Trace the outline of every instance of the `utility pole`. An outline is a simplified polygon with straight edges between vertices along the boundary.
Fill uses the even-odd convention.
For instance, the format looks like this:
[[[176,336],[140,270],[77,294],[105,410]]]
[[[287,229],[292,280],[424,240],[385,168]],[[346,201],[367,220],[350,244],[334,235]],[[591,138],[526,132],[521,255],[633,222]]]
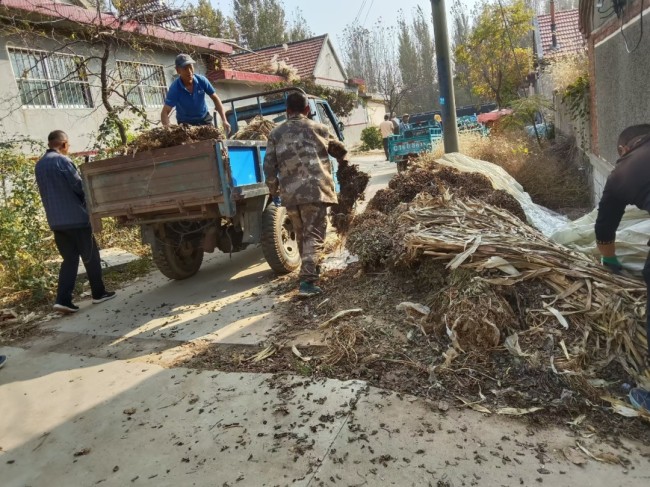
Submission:
[[[456,111],[453,81],[451,69],[449,39],[448,35],[447,20],[444,0],[431,0],[434,31],[434,35],[440,93],[440,103],[442,115],[444,144],[445,153],[455,152],[459,152]]]

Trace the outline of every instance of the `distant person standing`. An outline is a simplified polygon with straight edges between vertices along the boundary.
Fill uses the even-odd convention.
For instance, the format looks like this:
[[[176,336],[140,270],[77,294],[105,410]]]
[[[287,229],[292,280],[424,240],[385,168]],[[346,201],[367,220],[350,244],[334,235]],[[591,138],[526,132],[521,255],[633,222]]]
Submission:
[[[391,121],[393,125],[393,134],[395,135],[399,135],[400,133],[400,121],[394,112],[391,115]]]
[[[187,54],[179,54],[175,61],[176,71],[179,77],[170,85],[161,114],[161,122],[164,127],[168,127],[170,123],[169,116],[172,110],[176,107],[176,116],[178,124],[201,125],[213,125],[213,120],[205,100],[206,95],[212,100],[221,119],[227,136],[231,128],[226,118],[224,108],[210,81],[206,77],[194,73],[194,67],[195,61]]]
[[[57,293],[54,310],[66,314],[77,312],[80,308],[72,303],[72,297],[77,275],[80,256],[84,264],[90,284],[93,303],[100,303],[115,297],[115,292],[106,290],[102,277],[101,262],[97,243],[93,235],[86,206],[81,177],[72,162],[67,156],[69,152],[69,140],[67,134],[60,130],[55,130],[48,135],[48,151],[35,165],[35,176],[49,225],[54,234],[55,243],[63,260],[60,268]]]
[[[410,119],[410,115],[408,114],[404,114],[400,123],[400,133],[403,134],[406,130],[410,129],[410,122],[409,124]]]
[[[388,141],[389,136],[393,135],[393,124],[390,120],[389,114],[384,115],[384,120],[379,126],[382,137],[385,156],[387,161],[389,160]]]

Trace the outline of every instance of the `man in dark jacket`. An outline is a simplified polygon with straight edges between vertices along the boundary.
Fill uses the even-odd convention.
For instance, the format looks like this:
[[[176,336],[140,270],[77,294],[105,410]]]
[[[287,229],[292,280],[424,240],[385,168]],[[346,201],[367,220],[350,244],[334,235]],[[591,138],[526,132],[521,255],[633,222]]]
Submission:
[[[65,132],[57,130],[50,133],[48,137],[48,151],[37,163],[35,169],[36,180],[45,210],[48,223],[54,234],[55,242],[63,261],[60,268],[57,294],[54,309],[62,313],[75,313],[79,308],[71,302],[75,284],[80,256],[84,264],[90,284],[93,303],[100,303],[114,297],[115,293],[106,290],[103,282],[99,249],[92,232],[86,207],[81,178],[76,168],[67,156],[69,152],[69,139]]]
[[[618,152],[620,157],[606,182],[599,205],[595,229],[597,244],[603,265],[615,273],[621,273],[622,267],[616,256],[616,232],[628,204],[650,212],[650,124],[642,124],[629,127],[622,131],[618,140]],[[644,266],[643,275],[648,291],[648,299],[646,311],[647,323],[648,354],[646,358],[646,368],[650,368],[650,254]],[[650,410],[650,393],[641,389],[633,389],[630,393],[631,402],[636,406]]]
[[[319,294],[323,291],[318,286],[320,254],[327,229],[327,206],[338,203],[329,155],[343,161],[347,152],[343,144],[332,136],[326,126],[311,120],[307,117],[310,110],[306,96],[301,93],[290,93],[287,98],[287,121],[273,130],[269,135],[264,163],[265,180],[272,197],[280,196],[290,218],[296,235],[301,261],[299,295],[305,297]]]

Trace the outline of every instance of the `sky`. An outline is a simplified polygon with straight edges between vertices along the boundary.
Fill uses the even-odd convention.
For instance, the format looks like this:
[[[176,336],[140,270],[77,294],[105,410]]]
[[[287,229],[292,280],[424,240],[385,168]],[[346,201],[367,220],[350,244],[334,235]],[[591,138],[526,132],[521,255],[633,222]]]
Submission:
[[[396,23],[401,8],[406,18],[410,19],[417,6],[421,6],[427,16],[431,15],[431,4],[429,0],[283,0],[288,18],[292,19],[294,10],[299,7],[312,32],[316,35],[328,33],[338,47],[338,39],[347,25],[357,21],[362,25],[370,27],[380,19],[385,23],[392,25]],[[229,15],[232,14],[232,0],[211,0],[214,5]],[[463,4],[469,9],[473,8],[477,0],[463,0]],[[446,0],[446,4],[448,15],[452,0]]]

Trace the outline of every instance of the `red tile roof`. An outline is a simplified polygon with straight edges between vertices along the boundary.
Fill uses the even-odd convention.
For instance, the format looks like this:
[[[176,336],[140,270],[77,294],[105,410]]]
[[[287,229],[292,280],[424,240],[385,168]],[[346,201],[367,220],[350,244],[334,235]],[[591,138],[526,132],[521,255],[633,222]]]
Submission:
[[[301,41],[298,41],[264,48],[251,52],[235,54],[223,59],[223,67],[240,71],[260,71],[277,55],[277,61],[285,61],[287,64],[296,68],[299,76],[303,79],[308,79],[313,77],[318,59],[324,44],[327,39],[327,34]]]
[[[211,69],[207,71],[206,76],[211,82],[226,81],[240,81],[257,84],[268,84],[279,83],[287,80],[281,76],[259,73],[233,70],[228,69],[212,70]]]
[[[552,50],[551,14],[546,14],[537,16],[537,20],[542,47],[543,57],[552,57],[561,54],[567,54],[583,52],[586,48],[586,43],[579,29],[579,9],[571,9],[573,10],[557,11],[555,14],[557,48]]]
[[[228,54],[232,52],[232,47],[222,42],[221,40],[181,31],[172,31],[160,26],[140,23],[135,21],[122,21],[109,13],[98,13],[94,10],[56,2],[51,0],[0,0],[0,12],[4,9],[24,12],[28,14],[35,14],[42,18],[62,20],[64,23],[101,26],[109,30],[134,34],[148,39],[157,44],[167,41],[175,44],[188,46],[217,54]]]

